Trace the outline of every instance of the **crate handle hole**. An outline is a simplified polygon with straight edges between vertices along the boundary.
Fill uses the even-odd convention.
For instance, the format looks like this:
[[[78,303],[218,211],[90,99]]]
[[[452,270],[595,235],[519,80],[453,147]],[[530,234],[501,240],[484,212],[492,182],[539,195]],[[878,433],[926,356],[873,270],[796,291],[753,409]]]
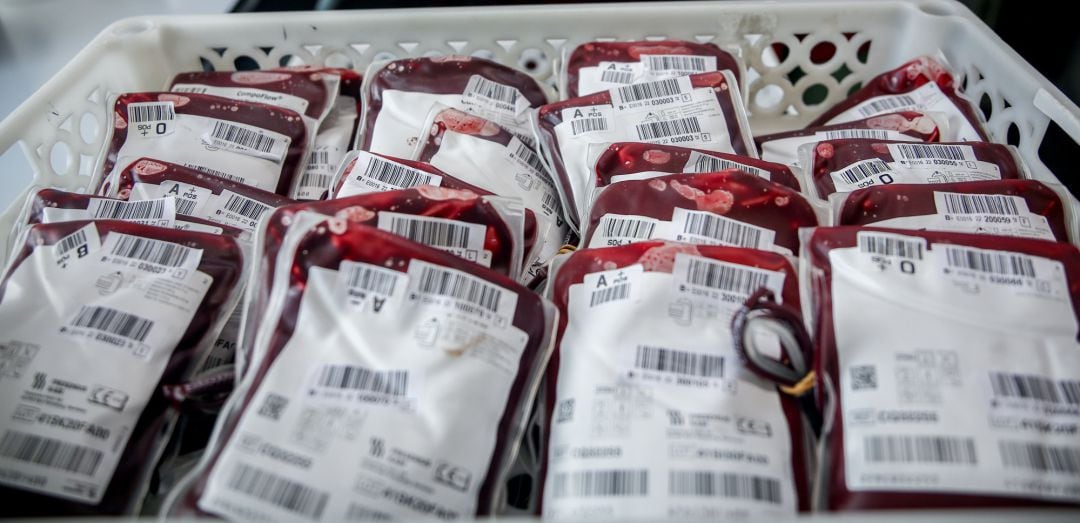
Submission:
[[[919,9],[925,13],[936,16],[947,16],[956,14],[956,7],[950,2],[929,1],[919,4]]]

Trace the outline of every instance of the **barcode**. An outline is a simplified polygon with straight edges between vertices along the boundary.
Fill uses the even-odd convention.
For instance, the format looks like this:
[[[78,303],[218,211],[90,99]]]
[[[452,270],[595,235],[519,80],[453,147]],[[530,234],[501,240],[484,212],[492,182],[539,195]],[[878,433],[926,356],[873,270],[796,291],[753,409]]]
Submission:
[[[762,229],[726,218],[705,213],[694,212],[688,214],[683,227],[683,233],[712,238],[725,244],[743,247],[755,248],[759,246],[762,235]]]
[[[640,83],[617,88],[620,99],[624,102],[631,102],[644,100],[679,95],[682,91],[680,83],[677,79],[658,80],[657,81]]]
[[[172,88],[172,92],[180,92],[200,94],[205,94],[208,92],[208,88],[206,87],[194,85],[179,85]]]
[[[590,297],[590,307],[593,307],[614,301],[624,300],[629,297],[630,283],[622,283],[601,289],[593,291]]]
[[[329,163],[329,151],[312,151],[309,156],[306,168],[308,170],[317,168],[321,165],[325,165]]]
[[[864,438],[864,457],[868,463],[942,463],[977,464],[974,439],[939,436],[890,436],[868,436]]]
[[[559,204],[557,195],[550,191],[548,191],[543,194],[541,202],[542,207],[547,211],[551,213],[556,213]]]
[[[701,133],[702,129],[698,117],[688,117],[675,120],[652,122],[648,122],[641,124],[635,126],[639,139],[647,141],[661,138]]]
[[[101,200],[94,214],[95,219],[141,220],[160,219],[165,218],[165,200],[157,200],[129,201],[107,200]]]
[[[892,144],[891,151],[898,153],[899,159],[938,159],[960,161],[965,160],[964,150],[962,146],[948,145],[903,144]]]
[[[505,104],[503,108],[510,110],[514,110],[518,95],[518,91],[512,87],[495,82],[478,75],[474,75],[470,79],[465,89],[464,94],[468,95],[473,94]]]
[[[6,458],[87,476],[93,476],[104,456],[102,451],[87,447],[8,429],[0,441],[0,457]]]
[[[129,123],[133,123],[171,120],[175,120],[175,110],[173,102],[141,102],[127,105],[128,119]]]
[[[416,242],[435,247],[469,249],[472,230],[468,225],[448,220],[433,218],[422,219],[406,216],[390,215],[388,231]]]
[[[121,234],[116,244],[112,247],[111,255],[148,262],[171,267],[178,267],[183,265],[188,259],[193,249],[173,243]]]
[[[470,276],[454,271],[428,266],[424,266],[421,273],[419,289],[422,293],[446,296],[467,302],[481,307],[493,312],[497,312],[503,290],[498,287],[487,284]]]
[[[230,195],[225,205],[226,210],[240,214],[253,220],[257,220],[271,207],[260,202],[238,195]]]
[[[1012,253],[976,250],[952,246],[945,246],[946,258],[947,265],[951,267],[965,269],[993,274],[1012,276],[1037,277],[1033,260],[1028,256]]]
[[[514,155],[536,171],[542,173],[545,171],[542,163],[538,155],[527,145],[523,143],[519,143],[514,154]]]
[[[1035,400],[1058,404],[1080,405],[1080,380],[1061,380],[1057,381],[1040,376],[992,372],[990,376],[992,391],[995,396]]]
[[[923,260],[923,253],[924,245],[921,241],[915,240],[905,240],[900,238],[868,234],[859,234],[857,237],[857,243],[860,252],[864,253],[920,260]]]
[[[372,156],[365,169],[363,176],[393,186],[403,188],[409,188],[421,185],[429,185],[436,180],[434,176],[412,168],[391,163]]]
[[[887,112],[892,112],[900,110],[917,108],[918,104],[914,98],[908,95],[897,95],[871,101],[864,105],[857,108],[863,117],[868,117]]]
[[[552,485],[552,495],[556,498],[581,497],[604,497],[615,496],[642,497],[648,495],[648,470],[587,470],[581,471],[556,473]]]
[[[1022,468],[1044,472],[1065,473],[1075,475],[1080,474],[1080,447],[1053,446],[1027,442],[1003,441],[998,443],[1004,466],[1014,468]]]
[[[184,166],[193,169],[238,183],[246,184],[245,178],[214,169],[198,165],[185,163]]]
[[[79,230],[61,239],[56,245],[56,255],[60,256],[79,246],[87,243],[87,238],[84,230]]]
[[[848,183],[855,184],[863,180],[884,172],[889,172],[891,169],[886,163],[878,159],[874,159],[866,162],[857,163],[837,173]]]
[[[314,519],[319,519],[327,503],[328,494],[261,469],[241,463],[233,471],[227,483],[230,489],[252,496],[258,499],[292,512]]]
[[[193,215],[197,201],[190,199],[178,197],[174,197],[175,201],[177,214],[186,215]]]
[[[407,396],[409,373],[404,370],[382,371],[375,371],[362,367],[346,365],[324,365],[320,370],[316,382],[317,386],[322,387],[370,392],[392,396]]]
[[[653,70],[679,71],[694,72],[704,72],[709,70],[709,65],[703,57],[695,56],[682,56],[646,55],[642,57],[646,60],[648,69]]]
[[[276,142],[274,138],[242,127],[218,120],[214,122],[210,137],[226,142],[265,153],[273,152]]]
[[[960,214],[976,214],[1019,215],[1020,211],[1016,200],[1023,200],[1016,196],[998,195],[986,195],[951,193],[936,193],[942,196],[946,212]]]
[[[754,167],[729,160],[697,153],[693,159],[693,163],[684,167],[684,172],[695,173],[715,172],[730,169],[739,169],[752,174],[760,176],[764,176],[768,174],[765,170]]]
[[[885,140],[889,138],[889,134],[886,130],[854,129],[844,129],[842,130],[832,130],[823,132],[824,138],[829,140],[838,139],[849,139],[853,138]]]
[[[630,238],[642,240],[651,238],[656,226],[656,222],[629,217],[616,217],[609,215],[604,215],[601,219],[597,227],[598,230],[603,231],[604,236],[610,238]]]
[[[631,84],[633,81],[633,71],[617,70],[603,70],[601,77],[601,82],[624,84]]]
[[[321,188],[328,189],[331,181],[331,174],[321,174],[308,171],[302,174],[299,187],[306,188]]]
[[[397,272],[390,269],[385,269],[377,268],[364,264],[354,264],[347,268],[346,284],[350,287],[364,291],[373,292],[389,296],[393,295],[396,283],[399,280]]]
[[[572,127],[572,134],[576,136],[583,133],[608,130],[608,122],[606,118],[602,117],[589,117],[587,118],[575,119],[570,122]]]
[[[345,516],[345,521],[356,522],[381,521],[391,521],[394,519],[392,515],[355,503],[350,503],[347,509]]]
[[[779,479],[755,475],[706,471],[670,471],[669,476],[669,493],[673,495],[718,497],[755,500],[776,504],[781,503],[781,483]]]
[[[718,263],[696,258],[690,258],[687,271],[686,281],[693,285],[702,286],[748,296],[767,284],[769,279],[767,273],[755,271],[731,265]]]
[[[107,307],[83,305],[71,324],[72,326],[93,329],[140,342],[144,341],[154,325],[153,321],[128,313]]]
[[[724,373],[724,358],[720,356],[643,345],[639,345],[636,350],[635,367],[640,369],[710,378],[722,378]]]

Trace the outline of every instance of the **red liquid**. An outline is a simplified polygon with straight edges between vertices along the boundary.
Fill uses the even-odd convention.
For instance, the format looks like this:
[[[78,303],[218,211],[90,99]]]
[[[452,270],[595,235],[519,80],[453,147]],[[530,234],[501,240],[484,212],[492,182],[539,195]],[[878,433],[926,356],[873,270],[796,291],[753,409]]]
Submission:
[[[611,184],[613,177],[649,171],[654,171],[674,174],[683,173],[687,162],[694,151],[714,157],[728,160],[765,170],[769,173],[770,181],[786,186],[796,191],[800,189],[798,180],[787,165],[762,160],[733,154],[684,147],[633,142],[619,142],[611,145],[599,156],[595,167],[597,187],[604,187]]]

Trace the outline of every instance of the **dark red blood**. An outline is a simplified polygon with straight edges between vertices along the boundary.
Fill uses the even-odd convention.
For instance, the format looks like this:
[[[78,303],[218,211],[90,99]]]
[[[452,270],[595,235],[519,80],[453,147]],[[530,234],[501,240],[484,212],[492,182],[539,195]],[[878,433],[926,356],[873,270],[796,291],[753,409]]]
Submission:
[[[413,260],[420,260],[465,272],[517,294],[517,307],[512,323],[526,334],[528,341],[518,362],[518,369],[496,434],[480,434],[476,436],[495,439],[495,447],[491,456],[499,456],[518,441],[510,441],[507,436],[515,432],[514,424],[529,406],[524,405],[531,371],[543,353],[548,336],[542,298],[503,275],[453,255],[412,242],[390,233],[357,223],[345,222],[345,228],[338,233],[331,232],[332,227],[319,227],[309,230],[293,252],[287,296],[280,316],[266,319],[274,324],[274,333],[257,368],[250,370],[255,374],[253,384],[241,404],[222,424],[221,439],[226,442],[232,435],[243,412],[247,409],[262,380],[293,334],[309,272],[312,267],[336,269],[346,260],[371,264],[406,272],[408,264]],[[195,504],[205,490],[210,471],[216,463],[224,446],[215,449],[208,465],[179,502],[180,510],[188,514],[203,514]],[[486,516],[499,480],[499,460],[493,459],[484,478],[477,478],[481,483],[477,516]]]
[[[809,166],[811,176],[818,193],[823,199],[837,191],[830,174],[860,161],[877,158],[888,163],[894,161],[886,146],[888,144],[907,144],[912,142],[863,139],[823,140],[817,144]],[[1013,151],[1008,146],[987,142],[943,142],[942,145],[972,146],[976,159],[997,165],[1002,179],[1021,179],[1023,171]]]
[[[810,127],[799,130],[756,136],[755,142],[760,152],[763,143],[793,137],[813,137],[816,133],[836,130],[867,129],[891,130],[900,132],[921,142],[940,142],[941,134],[938,125],[928,116],[920,112],[907,111],[883,114],[864,119],[830,125]]]
[[[213,323],[227,313],[224,308],[240,281],[244,259],[241,249],[235,240],[224,236],[184,231],[110,220],[95,222],[102,243],[112,232],[172,242],[203,250],[198,269],[212,277],[212,282],[196,312],[176,347],[172,350],[170,359],[153,394],[132,430],[111,480],[100,503],[91,505],[7,487],[0,485],[0,500],[6,517],[100,515],[121,515],[129,512],[142,492],[140,487],[156,462],[156,453],[169,417],[170,403],[160,391],[161,386],[178,383],[185,379],[192,365],[201,355],[196,352],[197,346]],[[50,246],[91,222],[76,221],[36,225],[30,228],[24,243],[13,258],[12,271],[28,258],[34,249]],[[60,357],[68,347],[47,347],[54,357]],[[7,284],[6,278],[0,285],[0,301]]]
[[[307,134],[301,116],[293,111],[259,103],[251,103],[213,96],[189,93],[145,92],[124,94],[117,98],[114,107],[115,124],[103,167],[103,175],[107,176],[114,168],[119,150],[127,138],[127,105],[132,103],[176,100],[175,109],[176,114],[188,114],[229,121],[257,127],[282,134],[290,138],[290,144],[281,166],[278,184],[274,192],[287,195],[293,179],[304,168],[303,161],[307,146]],[[110,194],[109,182],[106,178],[96,192],[100,194]]]
[[[660,145],[632,142],[618,142],[612,144],[599,156],[595,167],[597,187],[605,187],[611,184],[612,177],[650,171],[664,172],[673,174],[682,173],[691,153],[695,151],[711,156],[762,169],[769,173],[771,181],[798,191],[799,183],[789,166],[734,154],[668,145]]]
[[[647,180],[637,180],[618,182],[604,189],[592,207],[584,246],[588,244],[601,217],[607,214],[617,214],[643,216],[663,220],[670,220],[676,208],[706,211],[774,231],[776,244],[797,253],[799,249],[798,229],[802,227],[815,227],[818,223],[814,210],[801,194],[789,188],[737,170],[728,170],[714,173],[668,175]]]
[[[365,132],[361,138],[360,149],[369,151],[372,140],[371,132],[382,108],[382,91],[393,90],[439,94],[458,94],[463,93],[472,75],[479,75],[489,80],[516,88],[534,108],[547,103],[547,97],[540,85],[528,74],[486,59],[471,57],[452,56],[448,57],[403,59],[392,62],[378,71],[369,80],[367,91],[367,111],[364,117]]]
[[[977,132],[983,141],[990,141],[989,137],[982,125],[982,121],[972,104],[959,93],[952,74],[933,57],[923,56],[912,60],[894,69],[881,74],[866,82],[863,87],[813,120],[807,127],[822,126],[836,116],[867,100],[875,97],[908,93],[930,82],[935,82],[943,93],[949,98]]]
[[[133,162],[120,173],[117,190],[122,197],[130,192],[135,183],[159,185],[166,182],[178,182],[211,190],[213,194],[218,195],[225,191],[229,191],[273,207],[278,207],[296,202],[283,196],[180,165],[149,158],[141,158]]]
[[[672,40],[662,41],[590,42],[577,46],[567,60],[567,98],[578,98],[579,69],[586,67],[596,66],[601,62],[637,63],[643,55],[692,55],[716,57],[717,70],[729,70],[735,77],[737,83],[741,83],[739,67],[736,58],[714,44]]]
[[[792,307],[793,311],[801,310],[797,276],[791,265],[783,255],[752,249],[646,241],[617,247],[579,250],[570,255],[555,274],[552,300],[559,310],[556,350],[552,353],[545,377],[545,395],[540,399],[546,403],[547,418],[545,426],[550,428],[557,384],[561,345],[568,322],[569,288],[575,284],[582,283],[586,274],[626,267],[641,262],[646,272],[671,272],[670,265],[658,267],[647,261],[669,257],[666,253],[656,257],[656,250],[692,251],[697,255],[720,261],[785,273],[784,286],[781,293],[783,303]],[[805,434],[800,411],[795,401],[788,394],[778,394],[791,436],[792,468],[799,510],[806,511],[810,509],[810,468],[805,452]],[[540,479],[546,476],[547,457],[545,452],[541,467]],[[548,447],[546,433],[544,448]]]
[[[1008,237],[928,231],[901,231],[893,229],[869,227],[831,227],[816,229],[807,243],[808,257],[813,281],[808,284],[814,289],[814,316],[810,324],[814,326],[815,368],[818,379],[816,389],[820,403],[826,375],[837,388],[843,378],[839,368],[834,320],[832,312],[832,286],[833,268],[829,260],[829,252],[833,249],[857,246],[856,234],[861,231],[889,232],[925,238],[932,250],[935,244],[952,244],[984,249],[1012,251],[1057,260],[1063,264],[1074,310],[1080,318],[1080,251],[1068,243]],[[944,509],[1043,506],[1062,506],[1066,504],[1018,497],[931,492],[849,491],[845,475],[844,426],[842,419],[843,406],[840,396],[836,393],[832,407],[835,422],[827,438],[826,462],[819,465],[826,470],[824,490],[827,494],[824,509],[831,510],[903,509]]]
[[[1032,213],[1046,217],[1056,239],[1060,241],[1068,241],[1064,203],[1052,189],[1037,180],[1003,180],[947,183],[924,185],[900,184],[868,187],[851,192],[846,197],[837,218],[837,225],[868,225],[893,218],[937,214],[934,192],[948,192],[970,194],[989,194],[1023,197]]]
[[[452,176],[425,162],[421,161],[408,160],[396,157],[375,153],[367,153],[388,161],[406,166],[423,172],[441,177],[440,187],[451,189],[458,189],[471,191],[481,195],[489,195],[494,194]],[[334,190],[334,194],[339,193],[355,167],[355,160],[345,168],[345,169]]]
[[[204,71],[180,73],[173,78],[170,87],[180,84],[200,84],[218,87],[252,88],[292,95],[306,100],[308,104],[305,112],[306,116],[318,120],[323,114],[332,95],[327,90],[327,86],[320,77],[320,73],[285,71]],[[255,102],[259,100],[249,100]]]

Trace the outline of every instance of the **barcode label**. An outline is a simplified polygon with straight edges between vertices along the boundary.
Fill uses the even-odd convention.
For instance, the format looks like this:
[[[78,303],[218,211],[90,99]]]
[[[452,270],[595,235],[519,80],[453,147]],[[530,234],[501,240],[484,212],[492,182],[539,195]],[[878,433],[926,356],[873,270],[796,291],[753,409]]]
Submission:
[[[1061,473],[1073,475],[1080,475],[1080,447],[1054,446],[1028,442],[1000,441],[999,448],[1003,463],[1006,467],[1015,468],[1021,468],[1043,472]]]
[[[407,396],[409,381],[409,372],[405,370],[375,371],[363,367],[347,365],[323,365],[318,372],[315,385],[319,387],[366,392],[399,397]]]
[[[548,190],[543,193],[541,200],[541,205],[546,212],[550,214],[557,214],[560,208],[557,194],[552,190]],[[551,189],[550,185],[547,186]]]
[[[467,84],[463,94],[465,100],[478,97],[486,99],[490,106],[501,111],[515,114],[518,101],[521,94],[517,89],[488,79],[478,75],[473,75]]]
[[[1033,259],[1027,255],[997,251],[990,251],[953,246],[944,246],[947,266],[954,268],[971,270],[990,274],[1036,278],[1037,276]]]
[[[697,117],[688,117],[673,120],[654,122],[647,122],[635,126],[639,140],[649,141],[676,136],[698,134],[702,132],[701,124]]]
[[[180,197],[174,197],[177,214],[192,216],[198,201]]]
[[[266,211],[273,208],[261,202],[236,194],[229,194],[224,207],[228,211],[236,213],[246,217],[252,220],[259,220]]]
[[[1023,212],[1028,211],[1026,201],[1021,197],[1005,195],[951,193],[941,192],[934,192],[937,211],[953,214],[989,214],[1013,216],[1019,216]]]
[[[648,495],[648,470],[587,470],[586,471],[560,472],[555,474],[552,484],[552,494],[554,498],[587,497],[643,497]]]
[[[209,174],[220,177],[233,182],[244,184],[249,184],[244,177],[228,173],[218,170],[194,164],[186,163],[183,166]]]
[[[0,441],[0,457],[64,471],[89,477],[94,475],[104,456],[103,452],[89,447],[69,443],[58,440],[8,429]]]
[[[165,121],[170,121],[175,120],[175,106],[173,102],[141,102],[128,104],[127,109],[129,123],[135,123]]]
[[[678,78],[639,83],[617,88],[612,90],[612,95],[613,102],[627,103],[679,95],[689,91],[689,79]]]
[[[228,488],[255,498],[294,513],[316,520],[320,518],[328,500],[328,494],[261,469],[240,463],[232,472],[227,482]]]
[[[417,288],[421,293],[448,297],[477,306],[495,313],[499,312],[501,302],[505,299],[504,295],[513,294],[501,288],[485,282],[475,277],[454,269],[444,268],[414,260],[410,265],[410,271],[413,265],[418,265],[420,269],[420,275],[417,279]]]
[[[376,293],[388,296],[392,296],[403,274],[396,271],[363,263],[344,261],[340,270],[345,273],[345,283],[348,287],[362,291]]]
[[[438,248],[449,249],[468,249],[477,250],[482,248],[486,229],[484,225],[461,222],[447,219],[415,216],[386,212],[379,213],[378,227],[413,241]]]
[[[909,95],[895,95],[893,96],[888,96],[866,102],[858,107],[858,111],[864,118],[887,112],[893,112],[913,109],[917,109],[919,105],[916,99]]]
[[[615,301],[619,301],[628,299],[630,295],[631,283],[621,283],[604,288],[592,291],[590,297],[590,303],[589,307],[594,307]]]
[[[823,131],[815,133],[815,138],[828,140],[839,139],[850,139],[854,138],[861,139],[871,139],[886,140],[890,138],[890,134],[888,130],[872,129],[844,129],[840,130],[835,130]]]
[[[256,127],[232,123],[220,120],[214,120],[208,135],[204,135],[204,139],[209,145],[226,149],[243,154],[247,154],[280,162],[287,150],[287,137],[276,133],[276,137],[271,135],[270,132]]]
[[[687,262],[685,275],[682,281],[695,286],[706,287],[736,294],[747,296],[752,294],[762,287],[772,288],[776,285],[770,285],[771,276],[776,273],[710,260],[705,258],[686,256]]]
[[[940,436],[907,436],[883,435],[865,437],[863,443],[865,460],[869,463],[930,463],[953,464],[977,464],[974,439]]]
[[[80,310],[70,324],[74,327],[93,329],[142,343],[149,334],[154,325],[154,322],[136,315],[101,306],[84,306],[80,306]]]
[[[925,247],[925,240],[918,238],[914,238],[895,235],[889,235],[861,232],[857,234],[857,245],[860,252],[868,254],[904,258],[914,260],[923,260]]]
[[[751,174],[768,179],[770,178],[769,171],[730,160],[716,157],[704,154],[697,151],[692,151],[686,164],[682,170],[687,173],[698,173],[715,172],[730,169],[738,169]]]
[[[178,92],[200,94],[205,94],[208,92],[208,88],[206,86],[202,86],[191,84],[184,84],[180,85],[176,85],[171,88],[171,92]]]
[[[655,71],[691,73],[697,73],[715,70],[716,66],[714,57],[693,56],[679,55],[643,55],[641,58],[647,69]]]
[[[322,150],[320,151],[312,151],[309,156],[306,168],[308,170],[317,169],[321,166],[329,164],[329,151]]]
[[[571,129],[574,136],[590,132],[607,131],[609,127],[607,118],[603,117],[589,117],[571,120]]]
[[[657,224],[656,220],[609,214],[602,216],[595,230],[605,238],[629,238],[635,240],[644,240],[652,238]]]
[[[115,241],[109,251],[111,255],[171,267],[180,267],[185,265],[193,258],[201,257],[201,250],[189,248],[178,244],[164,241],[126,235],[118,233],[112,233],[109,239]]]
[[[767,234],[768,231],[762,228],[706,212],[696,211],[685,211],[674,218],[683,220],[681,234],[697,236],[711,239],[725,245],[753,248],[764,248],[768,247],[767,243],[771,243],[771,235]],[[684,241],[682,237],[677,238]]]
[[[994,396],[1005,398],[1013,398],[1059,404],[1080,405],[1080,380],[1054,380],[1040,376],[993,372],[990,375],[991,386]]]
[[[545,171],[544,167],[538,155],[525,143],[517,141],[513,156],[538,173],[544,173]]]
[[[56,243],[55,251],[55,255],[59,257],[76,248],[87,243],[87,238],[85,230],[80,229],[66,236]]]
[[[722,356],[705,354],[651,346],[639,345],[636,349],[634,366],[639,369],[686,375],[705,378],[723,378],[725,361]]]
[[[749,474],[723,473],[710,471],[669,471],[669,493],[673,495],[690,496],[718,497],[758,501],[776,504],[781,504],[781,483],[779,479]]]
[[[173,210],[167,204],[168,200],[163,198],[153,200],[131,201],[96,199],[92,201],[89,209],[94,219],[113,219],[129,221],[151,221],[170,220],[174,218],[167,212]]]
[[[882,173],[892,172],[890,166],[880,159],[872,159],[856,163],[840,171],[833,173],[834,179],[837,175],[845,182],[849,184],[857,184],[866,179]]]
[[[627,84],[633,83],[634,77],[634,71],[606,69],[602,72],[600,81],[608,83]]]
[[[957,161],[975,161],[973,150],[970,146],[932,144],[888,144],[888,148],[893,158],[901,161],[931,159]]]
[[[391,186],[404,189],[422,185],[439,185],[441,178],[410,167],[393,163],[371,156],[361,176],[372,179]]]

